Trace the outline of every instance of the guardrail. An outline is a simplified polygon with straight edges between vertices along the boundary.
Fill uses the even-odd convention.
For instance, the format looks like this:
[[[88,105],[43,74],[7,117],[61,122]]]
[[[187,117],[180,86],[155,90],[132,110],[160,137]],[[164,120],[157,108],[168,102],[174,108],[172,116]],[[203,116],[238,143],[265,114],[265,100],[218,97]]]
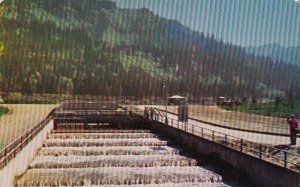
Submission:
[[[129,111],[129,115],[135,114],[141,116],[145,116],[144,110],[143,110],[139,108],[134,106],[129,106],[131,107],[126,107],[126,111]]]
[[[180,122],[176,119],[168,118],[165,116],[154,114],[150,115],[145,112],[145,117],[154,121],[156,121],[187,132],[202,138],[222,145],[227,147],[241,152],[248,155],[256,157],[263,160],[283,167],[289,169],[293,170],[300,173],[300,164],[295,161],[300,161],[300,155],[284,150],[269,146],[253,142],[240,138],[216,131],[202,127],[199,125],[182,122]],[[151,111],[150,108],[145,108],[145,110]],[[276,155],[272,155],[272,153],[276,153]]]
[[[45,118],[40,122],[18,138],[14,141],[9,144],[0,151],[0,169],[1,169],[7,165],[9,161],[13,159],[32,139],[45,127],[52,118],[53,114],[56,109],[55,107],[49,114],[48,114],[46,118]]]
[[[56,117],[71,117],[78,116],[76,117],[87,116],[109,116],[120,115],[124,115],[128,113],[125,111],[107,110],[77,110],[75,111],[59,111],[55,112],[53,116]]]

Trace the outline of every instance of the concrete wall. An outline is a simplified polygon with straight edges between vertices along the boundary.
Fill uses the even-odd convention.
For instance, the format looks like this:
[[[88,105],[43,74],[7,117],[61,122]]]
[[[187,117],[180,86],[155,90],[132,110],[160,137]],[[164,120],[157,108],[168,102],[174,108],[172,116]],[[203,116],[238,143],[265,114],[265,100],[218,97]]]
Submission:
[[[153,126],[153,130],[156,130],[164,136],[169,138],[176,142],[181,144],[202,155],[216,155],[222,161],[232,166],[239,171],[243,172],[248,176],[250,180],[258,183],[264,186],[283,187],[300,186],[300,177],[299,173],[292,171],[276,165],[251,156],[247,155],[235,150],[230,149],[224,146],[201,138],[194,135],[172,127],[159,123],[155,123]]]
[[[0,170],[0,187],[14,187],[15,177],[18,176],[22,175],[27,169],[31,160],[36,156],[37,152],[42,146],[47,137],[47,135],[53,128],[53,121],[51,120],[45,127],[45,128],[36,135],[23,149],[23,150],[18,153],[15,158],[12,159],[8,164],[8,165]]]

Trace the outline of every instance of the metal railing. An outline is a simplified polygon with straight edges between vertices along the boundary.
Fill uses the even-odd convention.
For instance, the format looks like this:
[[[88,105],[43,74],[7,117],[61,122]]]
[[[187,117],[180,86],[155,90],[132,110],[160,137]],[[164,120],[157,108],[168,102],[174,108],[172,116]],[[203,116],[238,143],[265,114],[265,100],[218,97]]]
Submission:
[[[150,115],[144,116],[150,119],[164,124],[192,134],[202,138],[222,145],[240,152],[263,160],[295,171],[300,173],[300,155],[288,151],[265,145],[257,143],[233,136],[223,133],[202,127],[200,125],[188,123],[180,122],[178,120],[170,118],[166,119],[166,117],[161,115],[154,114],[152,118]],[[144,109],[150,111],[149,108]]]
[[[129,106],[131,107],[127,107],[126,109],[129,113],[130,116],[130,113],[141,116],[142,116],[146,115],[144,114],[144,110],[141,109],[135,106]]]
[[[14,141],[10,143],[0,151],[0,169],[1,169],[6,166],[9,162],[11,160],[15,157],[16,157],[17,153],[18,153],[35,137],[48,123],[52,118],[53,114],[56,109],[55,107],[49,114],[48,114],[46,118],[45,118],[40,122],[36,125],[34,126]]]
[[[127,114],[127,112],[125,111],[107,110],[78,110],[74,111],[58,111],[54,113],[54,117],[70,117],[75,116],[79,117],[84,116],[101,116],[99,115],[106,116],[123,115]]]

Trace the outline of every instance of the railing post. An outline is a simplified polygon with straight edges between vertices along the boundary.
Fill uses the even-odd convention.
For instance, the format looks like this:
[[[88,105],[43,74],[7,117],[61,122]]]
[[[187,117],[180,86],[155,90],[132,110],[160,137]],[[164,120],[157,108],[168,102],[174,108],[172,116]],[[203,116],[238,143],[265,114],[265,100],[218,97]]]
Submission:
[[[259,148],[259,158],[262,159],[262,145],[260,143]]]
[[[225,145],[227,145],[227,134],[225,134]]]
[[[25,139],[25,144],[29,143],[28,142],[27,140],[28,136],[28,132],[26,132],[25,137],[26,141]]]
[[[212,131],[212,140],[214,143],[214,131]]]
[[[21,136],[21,143],[20,141],[21,145],[21,151],[23,148],[23,136]]]
[[[179,128],[179,120],[178,122],[178,130]]]
[[[286,169],[287,165],[287,153],[288,152],[284,151],[284,166]]]
[[[171,121],[171,125],[173,128],[173,118]]]
[[[4,163],[5,167],[7,164],[7,148],[5,148],[4,153],[5,157],[4,155],[5,158]]]
[[[243,139],[241,139],[240,144],[240,151],[243,152]]]
[[[194,134],[194,124],[192,124],[192,134]]]
[[[203,127],[201,127],[201,136],[203,139]]]
[[[14,155],[13,157],[17,156],[16,155],[16,151],[15,146],[16,148],[15,143],[14,141],[13,146],[13,150],[14,148],[13,154],[14,152],[13,156]]]
[[[57,122],[58,121],[54,120],[54,125],[53,129],[55,130],[58,129],[57,126]]]

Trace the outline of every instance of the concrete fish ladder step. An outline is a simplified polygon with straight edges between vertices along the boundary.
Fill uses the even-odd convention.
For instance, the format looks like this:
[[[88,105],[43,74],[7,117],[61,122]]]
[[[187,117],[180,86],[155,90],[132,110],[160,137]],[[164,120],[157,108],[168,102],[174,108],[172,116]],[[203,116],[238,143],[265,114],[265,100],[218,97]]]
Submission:
[[[108,139],[120,139],[125,138],[129,139],[152,138],[157,138],[158,136],[154,134],[148,133],[67,133],[69,134],[63,133],[52,133],[48,135],[48,139],[101,139],[99,138]]]
[[[86,168],[90,167],[94,168],[99,167],[152,167],[175,166],[197,166],[197,161],[193,159],[177,155],[134,155],[136,156],[128,155],[100,155],[98,156],[63,156],[53,157],[55,156],[38,157],[33,160],[30,165],[30,168]]]
[[[30,169],[18,180],[16,185],[17,187],[26,186],[79,186],[83,185],[87,186],[91,185],[128,184],[126,185],[141,184],[151,184],[174,183],[199,182],[221,182],[223,178],[219,175],[203,168],[199,167],[145,167],[141,168],[125,167],[108,167],[106,168],[93,168],[75,169],[71,168],[61,169]]]
[[[44,147],[81,147],[88,146],[86,147],[95,146],[165,146],[167,145],[167,141],[160,140],[156,138],[149,138],[147,139],[47,139],[44,144]]]
[[[152,131],[148,130],[132,130],[126,129],[128,130],[124,129],[109,129],[87,130],[75,130],[77,129],[71,130],[63,130],[59,129],[61,130],[52,130],[51,133],[149,133]]]
[[[230,187],[222,182],[197,182],[195,183],[172,183],[154,184],[150,184],[144,185],[146,184],[128,185],[105,185],[105,187]],[[103,187],[103,185],[90,185],[87,187]],[[59,186],[62,187],[72,187],[70,186]],[[81,186],[71,186],[74,187],[83,187]],[[48,186],[43,186],[46,187],[50,187]]]
[[[107,155],[176,155],[180,153],[177,149],[166,146],[130,146],[124,147],[114,146],[112,147],[44,147],[39,151],[38,155],[41,156],[67,156],[74,155],[78,156]]]

